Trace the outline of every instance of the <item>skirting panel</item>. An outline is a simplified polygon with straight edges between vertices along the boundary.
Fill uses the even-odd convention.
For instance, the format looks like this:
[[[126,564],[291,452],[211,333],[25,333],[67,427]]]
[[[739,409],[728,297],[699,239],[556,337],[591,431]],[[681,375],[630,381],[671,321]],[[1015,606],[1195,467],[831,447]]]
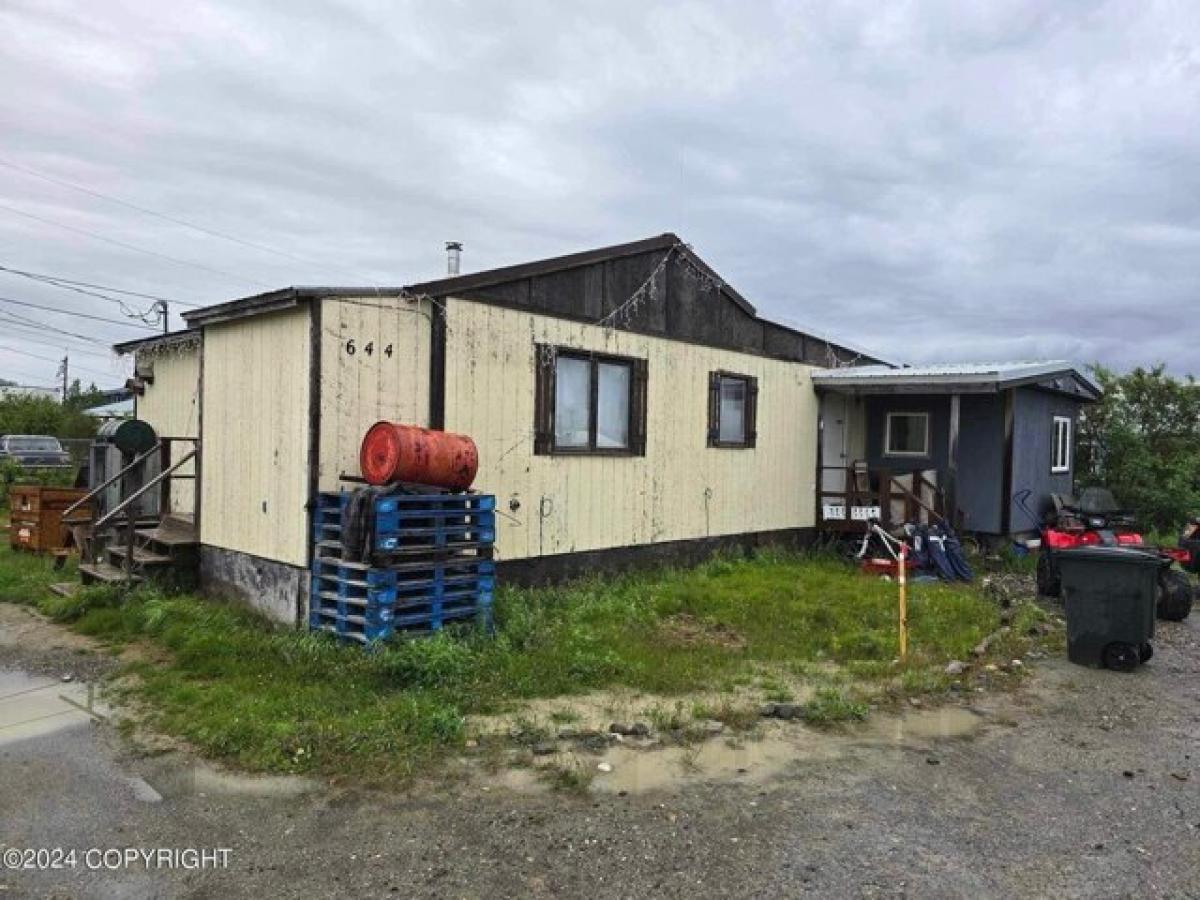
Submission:
[[[308,576],[307,570],[233,550],[203,545],[200,554],[200,581],[202,591],[211,596],[227,597],[239,600],[274,620],[286,624],[294,625],[302,621],[306,603]]]
[[[752,554],[756,549],[771,547],[802,549],[815,543],[817,532],[814,528],[797,528],[630,546],[497,562],[498,580],[502,583],[530,586],[561,582],[596,573],[611,573],[668,566],[685,566],[700,563],[719,551],[735,551]]]

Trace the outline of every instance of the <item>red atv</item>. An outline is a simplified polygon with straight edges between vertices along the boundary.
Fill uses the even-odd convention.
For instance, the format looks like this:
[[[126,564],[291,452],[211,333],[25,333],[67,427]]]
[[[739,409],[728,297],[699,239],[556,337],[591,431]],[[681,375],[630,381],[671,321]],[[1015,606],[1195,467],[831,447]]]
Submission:
[[[1062,591],[1056,552],[1074,547],[1109,546],[1136,548],[1155,553],[1180,565],[1191,566],[1194,554],[1188,549],[1153,547],[1146,544],[1132,516],[1118,507],[1110,491],[1104,488],[1087,488],[1076,498],[1064,495],[1052,495],[1054,509],[1048,513],[1041,527],[1041,546],[1038,556],[1036,576],[1038,592],[1044,596],[1058,597]],[[1180,622],[1190,614],[1194,598],[1192,582],[1185,572],[1170,566],[1162,570],[1158,582],[1157,614],[1160,619]]]

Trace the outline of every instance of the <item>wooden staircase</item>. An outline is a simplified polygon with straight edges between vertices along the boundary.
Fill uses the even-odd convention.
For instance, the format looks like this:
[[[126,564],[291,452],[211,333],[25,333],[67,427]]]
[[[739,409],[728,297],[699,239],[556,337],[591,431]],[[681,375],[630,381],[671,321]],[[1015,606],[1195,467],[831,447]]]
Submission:
[[[134,529],[132,552],[127,543],[110,543],[104,549],[98,561],[82,563],[78,566],[82,585],[132,583],[148,580],[179,582],[194,580],[199,554],[199,543],[194,523],[188,518],[177,516],[167,516],[155,525]]]
[[[170,509],[170,482],[172,478],[194,478],[176,474],[178,468],[198,454],[198,442],[189,438],[162,438],[154,448],[137,457],[123,469],[64,513],[64,522],[70,512],[81,510],[81,518],[71,524],[74,541],[80,553],[79,582],[54,584],[51,589],[62,595],[72,594],[81,587],[98,584],[133,585],[148,580],[174,587],[192,588],[197,580],[199,557],[198,529],[192,516],[171,512],[158,519],[135,516],[133,503],[155,487],[160,491],[159,509]],[[160,456],[166,464],[170,458],[170,444],[175,441],[192,441],[193,449],[175,463],[164,466],[163,471],[139,486],[124,487],[133,479],[126,479],[153,456]],[[83,508],[94,506],[103,491],[117,483],[122,487],[120,500],[109,510],[99,517]]]

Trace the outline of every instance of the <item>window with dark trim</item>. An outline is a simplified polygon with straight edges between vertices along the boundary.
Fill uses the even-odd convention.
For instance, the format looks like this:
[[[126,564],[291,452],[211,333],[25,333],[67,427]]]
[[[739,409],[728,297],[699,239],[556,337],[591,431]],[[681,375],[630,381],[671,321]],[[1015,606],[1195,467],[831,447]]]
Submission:
[[[535,454],[626,455],[645,455],[647,360],[541,345],[536,345],[535,426]]]
[[[756,377],[721,371],[712,371],[709,380],[708,447],[752,448],[756,446],[756,428],[758,385]]]

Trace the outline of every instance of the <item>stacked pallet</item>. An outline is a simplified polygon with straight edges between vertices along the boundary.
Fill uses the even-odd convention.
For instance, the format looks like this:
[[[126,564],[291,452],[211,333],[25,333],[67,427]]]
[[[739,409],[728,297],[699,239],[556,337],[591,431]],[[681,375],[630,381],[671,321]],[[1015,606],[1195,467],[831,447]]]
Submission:
[[[452,622],[473,619],[490,628],[495,579],[493,552],[495,532],[495,497],[471,493],[405,493],[376,497],[371,515],[367,562],[357,560],[344,543],[350,492],[320,494],[315,520],[309,619],[310,630],[335,633],[339,638],[366,644],[390,637],[397,632],[432,633]]]

